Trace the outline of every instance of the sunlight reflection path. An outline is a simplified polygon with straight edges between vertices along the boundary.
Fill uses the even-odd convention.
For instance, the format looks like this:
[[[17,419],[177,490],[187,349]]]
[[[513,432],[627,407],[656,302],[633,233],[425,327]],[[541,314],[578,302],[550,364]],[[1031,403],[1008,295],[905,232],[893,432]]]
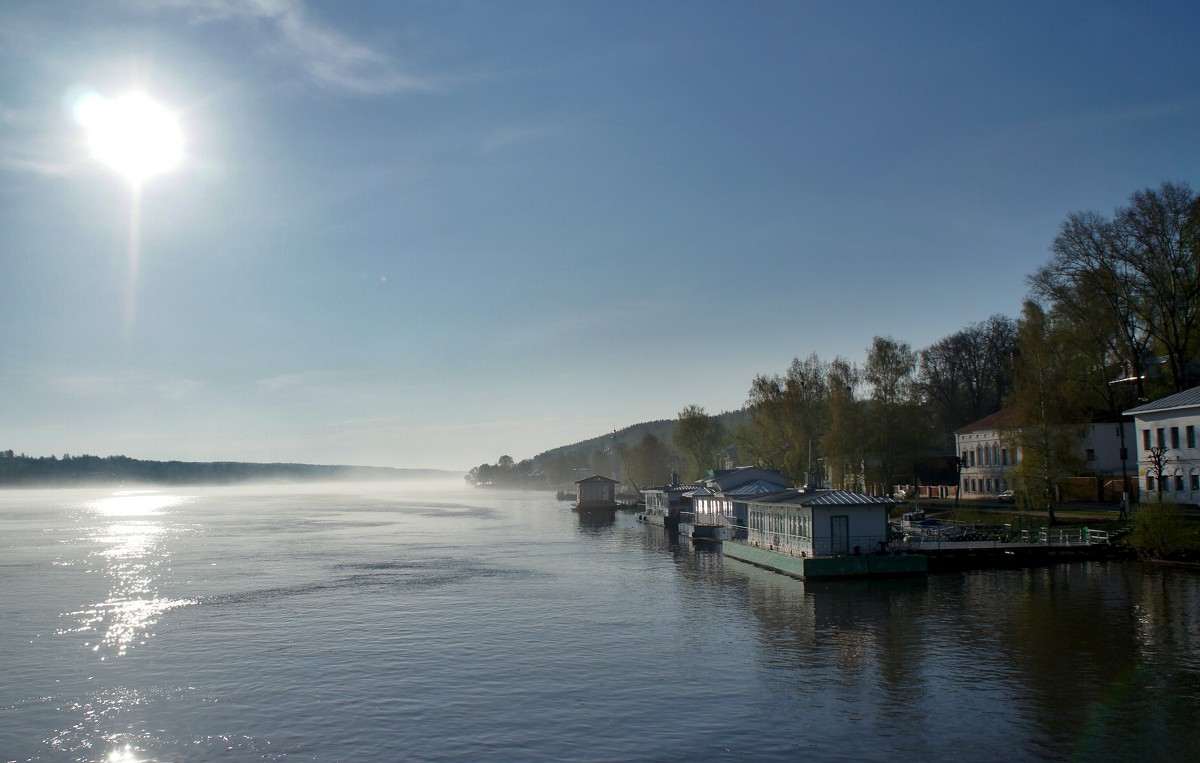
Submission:
[[[166,598],[158,595],[159,572],[169,558],[164,542],[169,530],[161,519],[163,510],[186,503],[190,498],[178,495],[143,492],[121,492],[110,497],[89,502],[84,506],[105,522],[95,528],[94,540],[104,546],[94,554],[101,561],[100,565],[113,582],[107,599],[85,609],[65,614],[76,621],[76,625],[59,633],[93,634],[99,638],[84,643],[105,660],[110,656],[124,656],[133,646],[145,643],[163,613],[175,608],[194,604],[194,600]]]

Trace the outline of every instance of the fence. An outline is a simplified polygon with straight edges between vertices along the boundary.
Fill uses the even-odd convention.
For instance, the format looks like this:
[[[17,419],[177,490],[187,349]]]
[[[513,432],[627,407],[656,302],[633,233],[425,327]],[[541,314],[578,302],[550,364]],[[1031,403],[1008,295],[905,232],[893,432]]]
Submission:
[[[1110,544],[1110,535],[1108,531],[1081,528],[1059,529],[1043,528],[1015,529],[1010,526],[988,526],[950,525],[937,532],[912,534],[890,541],[889,548],[899,550],[992,548],[1017,545],[1028,546],[1036,545],[1058,547],[1104,545]]]

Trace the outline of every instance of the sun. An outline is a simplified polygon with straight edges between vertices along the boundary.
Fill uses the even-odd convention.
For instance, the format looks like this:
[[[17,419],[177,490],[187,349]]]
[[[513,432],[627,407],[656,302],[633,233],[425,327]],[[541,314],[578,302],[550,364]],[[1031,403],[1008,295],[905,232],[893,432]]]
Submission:
[[[88,93],[77,100],[73,109],[74,119],[86,130],[91,150],[96,158],[117,171],[135,185],[175,167],[183,157],[183,135],[175,115],[143,93],[132,92],[111,100],[95,93]]]

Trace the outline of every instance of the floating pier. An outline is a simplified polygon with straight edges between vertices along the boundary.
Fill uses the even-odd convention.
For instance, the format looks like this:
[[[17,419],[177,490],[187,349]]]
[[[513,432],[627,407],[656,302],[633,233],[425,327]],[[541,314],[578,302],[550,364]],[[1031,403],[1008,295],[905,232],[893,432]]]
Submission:
[[[734,541],[725,541],[721,547],[724,556],[800,579],[823,579],[909,576],[925,574],[929,568],[929,561],[924,554],[909,554],[853,555],[822,557],[798,557],[765,549]]]

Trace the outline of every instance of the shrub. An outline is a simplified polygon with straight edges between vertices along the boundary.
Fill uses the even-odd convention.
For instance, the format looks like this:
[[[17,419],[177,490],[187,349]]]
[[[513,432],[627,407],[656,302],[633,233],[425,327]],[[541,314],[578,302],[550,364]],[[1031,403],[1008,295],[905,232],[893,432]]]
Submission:
[[[1156,558],[1165,558],[1177,555],[1195,542],[1195,534],[1185,520],[1177,504],[1152,502],[1143,504],[1133,517],[1133,531],[1131,537],[1131,544],[1139,553]]]

